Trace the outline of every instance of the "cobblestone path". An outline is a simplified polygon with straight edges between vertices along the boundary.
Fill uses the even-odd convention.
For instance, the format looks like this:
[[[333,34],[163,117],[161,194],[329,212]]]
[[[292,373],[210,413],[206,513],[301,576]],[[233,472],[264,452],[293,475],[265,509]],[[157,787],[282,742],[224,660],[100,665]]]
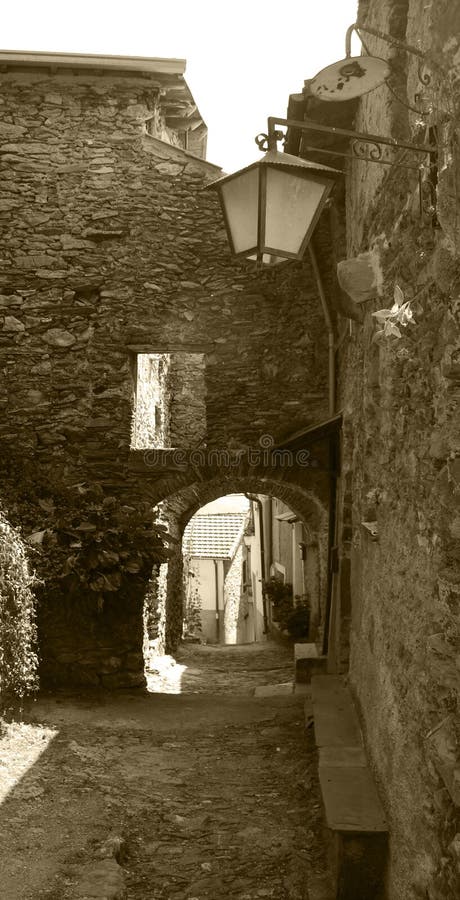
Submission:
[[[281,648],[220,648],[184,647],[177,659],[184,693],[171,695],[178,687],[177,672],[168,692],[98,698],[42,699],[16,728],[32,743],[46,740],[46,748],[11,789],[1,808],[0,864],[2,871],[1,900],[67,900],[72,898],[148,900],[330,900],[321,834],[321,820],[312,735],[305,727],[303,711],[304,697],[295,693],[254,697],[254,685],[282,683],[292,671],[292,653]],[[15,742],[11,727],[3,737]]]

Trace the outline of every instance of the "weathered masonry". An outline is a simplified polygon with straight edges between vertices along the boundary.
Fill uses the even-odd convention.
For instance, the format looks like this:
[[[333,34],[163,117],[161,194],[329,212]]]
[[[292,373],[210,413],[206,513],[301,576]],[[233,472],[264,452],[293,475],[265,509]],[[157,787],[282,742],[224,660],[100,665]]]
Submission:
[[[315,281],[308,262],[265,275],[231,259],[215,198],[201,189],[220,172],[204,160],[206,128],[183,77],[184,61],[33,53],[1,55],[0,210],[3,249],[0,282],[1,444],[8,467],[8,500],[17,498],[18,515],[45,545],[71,530],[74,538],[49,554],[74,585],[55,589],[45,592],[38,609],[42,683],[143,684],[142,619],[148,567],[111,542],[108,516],[116,516],[112,496],[128,522],[132,505],[167,501],[162,511],[170,534],[178,540],[187,520],[201,504],[228,489],[265,491],[269,480],[274,493],[305,515],[313,515],[315,529],[326,529],[329,485],[326,438],[318,448],[322,469],[279,465],[275,472],[264,457],[265,449],[282,443],[287,435],[328,418],[327,339]],[[168,606],[158,611],[160,633],[172,647],[181,630],[179,543],[172,544],[167,587],[153,579],[150,596],[169,596]],[[85,535],[104,526],[104,545],[98,562],[88,553],[94,576],[75,589],[79,553],[86,548]],[[328,220],[319,223],[314,241],[326,291],[332,302],[337,283],[325,264],[331,247]],[[70,487],[80,501],[73,513],[61,491]],[[26,468],[31,475],[30,502],[22,496]],[[121,583],[113,560],[120,551],[125,561]],[[254,448],[260,456],[253,460],[244,457]]]
[[[290,97],[289,118],[315,117],[319,122],[408,140],[435,141],[439,148],[436,219],[420,216],[419,177],[408,169],[346,162],[347,175],[312,237],[334,329],[338,400],[333,416],[328,404],[327,335],[309,259],[262,273],[231,260],[219,210],[203,187],[220,172],[203,158],[206,128],[183,79],[184,62],[38,54],[0,54],[0,222],[3,234],[0,285],[1,444],[5,468],[0,484],[14,516],[50,544],[49,559],[71,566],[98,516],[118,535],[118,545],[104,544],[105,563],[86,589],[66,591],[53,570],[53,590],[40,597],[41,674],[46,683],[143,684],[143,605],[147,587],[153,627],[169,649],[178,641],[182,623],[180,538],[187,521],[201,505],[230,491],[272,495],[285,502],[319,540],[326,591],[321,603],[323,639],[328,645],[329,674],[346,674],[359,710],[366,749],[389,824],[389,865],[385,887],[388,900],[456,900],[460,891],[459,740],[459,299],[460,295],[459,152],[460,17],[457,5],[445,0],[360,0],[359,20],[424,50],[432,81],[420,81],[417,60],[400,49],[391,56],[392,80],[356,102],[322,104],[305,92]],[[152,568],[130,557],[130,521],[144,500],[150,512],[157,503],[172,539],[168,565],[148,584]],[[392,307],[396,286],[410,305],[414,320],[397,339],[375,341],[375,311]],[[291,128],[285,149],[341,168],[341,159],[312,148]],[[74,511],[59,507],[68,487],[83,498]],[[387,59],[389,47],[371,35],[368,50]],[[115,578],[113,559],[127,553],[124,577]],[[53,552],[54,534],[70,534],[70,544]],[[265,451],[273,448],[292,450],[289,464]],[[339,261],[345,277],[346,294],[339,290],[335,269]],[[296,451],[307,449],[314,465],[301,465]],[[96,603],[99,580],[113,591]],[[35,487],[27,502],[23,496],[26,480]]]
[[[320,104],[307,91],[290,99],[290,118],[314,117],[321,123],[413,142],[430,139],[438,143],[437,219],[421,216],[418,173],[402,168],[349,161],[346,184],[347,288],[362,322],[353,321],[343,334],[339,352],[339,407],[343,414],[342,469],[338,492],[338,570],[335,574],[329,668],[347,674],[360,712],[367,750],[389,821],[390,859],[385,893],[392,900],[454,900],[460,893],[459,690],[460,534],[459,299],[460,295],[459,110],[460,10],[448,0],[428,4],[415,0],[361,0],[358,21],[426,52],[421,73],[417,56],[392,48],[390,81],[355,102]],[[373,340],[379,326],[372,313],[393,306],[396,285],[410,304],[414,322],[400,329],[402,337]],[[365,38],[370,54],[389,60],[388,43],[366,34]],[[293,128],[285,149],[311,157]],[[315,158],[332,166],[340,160],[321,153],[321,135]],[[328,135],[328,150],[348,149]]]

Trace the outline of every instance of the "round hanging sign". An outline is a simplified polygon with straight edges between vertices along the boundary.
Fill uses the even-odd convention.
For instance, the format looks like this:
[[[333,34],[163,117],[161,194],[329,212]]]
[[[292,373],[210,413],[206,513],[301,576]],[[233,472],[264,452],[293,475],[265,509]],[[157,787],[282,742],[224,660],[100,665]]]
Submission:
[[[309,85],[310,92],[319,99],[326,101],[335,101],[349,100],[360,96],[372,90],[382,84],[390,76],[390,67],[385,60],[370,56],[361,56],[357,57],[349,57],[332,64],[319,72],[311,81]]]

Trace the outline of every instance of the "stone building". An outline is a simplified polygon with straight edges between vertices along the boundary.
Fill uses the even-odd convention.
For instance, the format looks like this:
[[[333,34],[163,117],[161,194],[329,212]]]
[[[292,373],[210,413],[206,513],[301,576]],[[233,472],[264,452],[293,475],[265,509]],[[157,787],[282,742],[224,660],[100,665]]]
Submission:
[[[2,449],[20,484],[26,462],[43,488],[33,522],[37,533],[53,526],[52,485],[95,485],[125,507],[159,504],[170,535],[169,563],[162,562],[149,588],[153,627],[167,648],[173,648],[181,634],[183,609],[181,536],[189,519],[203,505],[229,492],[271,495],[287,505],[317,540],[324,585],[319,638],[331,671],[346,674],[360,713],[366,748],[389,824],[388,900],[453,900],[459,896],[459,536],[459,171],[460,13],[451,0],[360,0],[359,21],[425,52],[425,76],[417,56],[371,35],[365,38],[369,51],[390,61],[391,80],[357,101],[327,104],[310,97],[308,86],[289,100],[289,116],[438,147],[437,181],[431,185],[413,169],[333,156],[349,147],[340,137],[305,137],[291,127],[285,149],[347,170],[312,237],[320,273],[309,258],[261,273],[230,256],[218,203],[201,189],[220,172],[203,158],[206,128],[183,79],[183,62],[38,54],[0,54],[0,214],[2,233],[0,336]],[[39,619],[43,679],[49,683],[142,684],[143,596],[139,590],[126,599],[120,590],[99,610],[83,595],[42,600]],[[393,306],[395,295],[409,302],[414,322],[400,329],[402,337],[373,340],[378,326],[372,313]],[[334,329],[337,396],[335,411],[328,407],[328,337],[318,296],[318,273]]]
[[[391,900],[453,898],[460,893],[459,614],[460,557],[459,502],[459,351],[460,231],[458,131],[459,127],[460,19],[458,4],[412,0],[360,0],[357,21],[425,52],[424,59],[363,31],[367,52],[390,61],[391,79],[358,100],[341,103],[322,103],[310,97],[307,80],[304,92],[290,97],[290,116],[415,143],[437,143],[436,209],[427,209],[423,199],[434,195],[416,170],[348,160],[344,204],[337,203],[337,218],[346,224],[346,260],[339,264],[340,279],[356,309],[351,322],[338,324],[338,408],[342,413],[341,470],[337,498],[338,571],[334,575],[328,670],[346,672],[359,711],[367,750],[389,823],[389,862],[386,891]],[[304,136],[291,128],[286,150],[311,157],[304,145],[317,141],[316,159],[332,165],[340,161],[319,149],[351,151],[350,143],[330,136]],[[399,329],[402,336],[374,338],[382,325],[372,313],[391,308],[396,301],[408,301],[414,320]],[[395,162],[411,163],[410,154],[398,152]]]
[[[308,263],[260,275],[249,265],[231,260],[216,198],[202,190],[221,170],[204,160],[206,127],[183,78],[184,61],[6,52],[1,57],[0,93],[2,99],[0,205],[2,241],[0,348],[3,420],[0,429],[3,457],[9,463],[2,494],[19,498],[14,515],[47,547],[57,586],[41,599],[38,617],[42,683],[143,684],[143,595],[147,589],[146,567],[135,558],[122,565],[130,601],[125,601],[115,557],[125,560],[129,551],[109,544],[94,564],[96,577],[69,590],[66,580],[77,576],[82,548],[93,554],[83,537],[104,523],[104,540],[109,533],[104,503],[128,517],[144,502],[151,508],[162,502],[161,516],[170,536],[168,566],[164,562],[150,584],[147,620],[152,633],[169,651],[182,633],[183,597],[181,534],[197,508],[225,493],[269,491],[284,499],[317,530],[326,531],[330,479],[327,471],[328,445],[337,423],[317,433],[316,424],[328,417],[326,339],[314,275]],[[317,468],[277,463],[270,451],[307,425]],[[95,488],[104,499],[97,523],[68,506],[68,489],[77,496]],[[326,264],[331,246],[328,223],[320,222],[315,239],[326,292],[332,294],[337,283]],[[55,541],[74,530],[65,559],[58,560]],[[29,498],[24,498],[26,468],[30,475]],[[59,529],[57,521],[64,505],[67,519]]]

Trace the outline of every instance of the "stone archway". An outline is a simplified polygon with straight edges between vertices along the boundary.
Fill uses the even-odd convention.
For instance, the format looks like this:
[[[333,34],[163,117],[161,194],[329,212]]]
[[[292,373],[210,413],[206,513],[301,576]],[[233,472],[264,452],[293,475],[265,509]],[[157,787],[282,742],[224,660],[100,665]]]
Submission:
[[[183,476],[178,476],[175,490],[171,479],[154,485],[152,495],[156,494],[158,506],[163,521],[167,522],[169,532],[174,541],[169,562],[161,568],[151,598],[156,606],[154,618],[158,628],[158,644],[168,652],[174,652],[182,633],[184,597],[183,576],[182,537],[186,525],[193,515],[204,505],[229,493],[265,494],[283,501],[298,516],[318,544],[318,583],[324,604],[327,578],[328,506],[321,477],[317,486],[321,489],[317,493],[310,485],[306,486],[294,481],[291,476],[289,480],[281,477],[284,473],[252,470],[236,472],[223,469],[217,472],[213,471],[206,477],[190,479],[188,484],[183,484]]]

